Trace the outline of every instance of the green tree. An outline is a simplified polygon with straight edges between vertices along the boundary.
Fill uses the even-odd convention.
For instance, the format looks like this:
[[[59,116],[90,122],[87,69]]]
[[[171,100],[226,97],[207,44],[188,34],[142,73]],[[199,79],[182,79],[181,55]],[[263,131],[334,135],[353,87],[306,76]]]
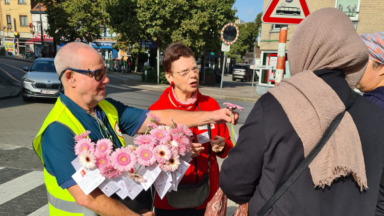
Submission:
[[[261,26],[261,19],[262,13],[259,13],[256,18],[254,22],[250,22],[238,25],[239,31],[239,37],[237,41],[232,45],[231,46],[230,51],[228,55],[232,58],[239,59],[245,55],[247,51],[252,52],[254,49],[254,44],[259,34]]]
[[[47,10],[46,10],[49,26],[46,30],[50,36],[54,37],[57,42],[64,41],[75,41],[78,37],[81,41],[90,42],[101,37],[101,28],[105,23],[108,14],[104,12],[105,8],[105,0],[42,0],[41,2],[46,6]]]
[[[221,29],[225,24],[234,20],[236,11],[232,9],[235,0],[197,0],[193,1],[177,0],[169,0],[165,1],[157,0],[108,0],[107,12],[110,14],[109,24],[115,31],[120,33],[119,41],[124,41],[130,47],[142,39],[159,40],[160,48],[163,49],[169,44],[173,42],[181,42],[191,47],[197,53],[204,49],[206,50],[219,51],[221,42],[220,37]]]

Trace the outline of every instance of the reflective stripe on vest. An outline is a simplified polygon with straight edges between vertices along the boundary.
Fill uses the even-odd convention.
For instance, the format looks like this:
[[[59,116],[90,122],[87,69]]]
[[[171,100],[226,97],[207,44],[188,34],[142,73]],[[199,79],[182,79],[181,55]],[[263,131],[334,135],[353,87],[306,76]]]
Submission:
[[[77,213],[82,214],[85,216],[96,216],[98,215],[94,212],[86,208],[79,205],[75,202],[66,201],[59,199],[55,198],[53,195],[48,192],[47,193],[49,205],[50,203],[54,208],[59,209],[63,211],[65,211],[69,213]]]
[[[78,205],[67,189],[63,189],[58,185],[55,177],[47,172],[44,167],[44,179],[48,194],[49,208],[50,215],[65,216],[93,216],[98,215],[86,208]],[[60,98],[58,98],[55,105],[45,120],[41,128],[33,142],[34,149],[44,165],[41,146],[42,135],[48,126],[53,123],[56,122],[66,126],[69,129],[75,134],[80,134],[85,132],[84,128],[81,124],[66,106],[61,102]],[[124,138],[117,134],[119,122],[118,113],[115,107],[106,100],[99,102],[99,106],[105,113],[112,130],[113,128],[122,146],[125,146]]]

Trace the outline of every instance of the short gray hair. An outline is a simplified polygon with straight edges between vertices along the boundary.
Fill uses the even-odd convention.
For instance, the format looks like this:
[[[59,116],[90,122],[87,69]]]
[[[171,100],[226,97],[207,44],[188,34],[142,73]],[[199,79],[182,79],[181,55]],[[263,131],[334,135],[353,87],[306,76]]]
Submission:
[[[84,49],[85,50],[89,49],[90,50],[96,51],[95,49],[88,45],[80,42],[70,42],[64,46],[60,49],[55,57],[54,62],[57,74],[60,75],[61,72],[67,68],[72,68],[81,69],[82,65],[81,59],[82,60],[79,55],[79,51]]]

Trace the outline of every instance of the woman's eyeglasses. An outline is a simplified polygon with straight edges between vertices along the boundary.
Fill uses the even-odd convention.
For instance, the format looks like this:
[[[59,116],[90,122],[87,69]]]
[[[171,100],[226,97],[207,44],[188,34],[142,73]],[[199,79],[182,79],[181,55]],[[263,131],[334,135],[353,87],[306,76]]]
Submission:
[[[84,74],[92,78],[93,77],[94,77],[96,81],[100,81],[103,77],[105,73],[105,71],[104,69],[100,69],[94,70],[93,71],[88,69],[89,70],[84,70],[69,68],[67,68],[61,72],[59,78],[60,81],[61,79],[61,78],[65,72],[65,71],[70,70],[79,73]]]
[[[191,72],[189,71],[193,71],[195,73],[199,73],[199,68],[196,66],[191,69],[187,69],[180,72],[173,72],[178,74],[182,77],[188,76],[187,75]]]

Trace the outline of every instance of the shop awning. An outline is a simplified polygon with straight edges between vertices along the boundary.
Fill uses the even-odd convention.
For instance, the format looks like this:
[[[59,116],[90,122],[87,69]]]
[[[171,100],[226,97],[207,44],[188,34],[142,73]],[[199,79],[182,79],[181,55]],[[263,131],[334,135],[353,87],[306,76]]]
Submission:
[[[34,44],[35,42],[40,43],[41,43],[41,39],[39,38],[35,38],[31,39],[25,42],[25,44]],[[53,39],[43,39],[44,42],[53,43]]]

